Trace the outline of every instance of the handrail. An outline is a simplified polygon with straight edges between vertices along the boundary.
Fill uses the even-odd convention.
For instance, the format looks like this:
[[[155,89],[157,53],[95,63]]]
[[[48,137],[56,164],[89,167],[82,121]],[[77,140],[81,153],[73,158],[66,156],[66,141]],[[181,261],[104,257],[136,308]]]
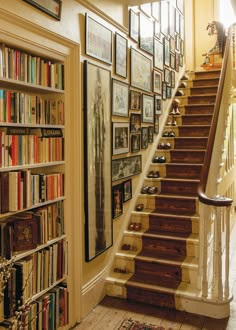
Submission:
[[[226,41],[221,73],[219,83],[218,91],[216,96],[216,100],[212,122],[207,146],[206,153],[198,187],[198,196],[200,201],[205,204],[215,206],[221,207],[228,206],[232,205],[233,201],[232,199],[227,197],[217,196],[212,198],[207,196],[205,192],[207,183],[207,179],[210,166],[213,148],[216,133],[217,125],[220,109],[221,102],[223,91],[224,84],[230,49],[230,43],[232,30],[231,28]]]

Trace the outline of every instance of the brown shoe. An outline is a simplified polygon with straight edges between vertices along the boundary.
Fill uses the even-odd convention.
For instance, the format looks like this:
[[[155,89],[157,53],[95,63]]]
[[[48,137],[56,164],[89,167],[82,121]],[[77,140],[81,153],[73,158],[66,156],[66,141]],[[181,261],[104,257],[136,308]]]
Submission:
[[[144,204],[140,203],[141,204],[136,205],[136,211],[140,211],[139,212],[143,210],[144,208]]]
[[[157,187],[153,186],[154,187],[149,187],[148,192],[148,194],[156,194],[158,190]]]

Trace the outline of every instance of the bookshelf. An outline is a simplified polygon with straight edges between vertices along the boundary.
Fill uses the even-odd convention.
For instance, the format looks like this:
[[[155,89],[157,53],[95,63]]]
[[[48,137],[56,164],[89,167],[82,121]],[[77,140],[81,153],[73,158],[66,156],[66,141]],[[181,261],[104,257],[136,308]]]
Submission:
[[[78,198],[82,189],[79,180],[81,152],[78,147],[81,139],[81,131],[78,127],[82,121],[77,110],[80,104],[80,97],[78,93],[79,77],[79,45],[64,38],[53,34],[31,23],[0,10],[0,18],[4,13],[4,21],[0,23],[0,164],[0,183],[1,187],[0,208],[1,256],[7,259],[11,265],[9,278],[4,291],[4,298],[1,302],[0,321],[4,319],[13,320],[15,313],[25,306],[19,320],[25,324],[37,325],[41,329],[46,323],[50,329],[69,329],[80,320],[80,260],[81,242],[80,223],[74,224],[74,219],[82,218]]]

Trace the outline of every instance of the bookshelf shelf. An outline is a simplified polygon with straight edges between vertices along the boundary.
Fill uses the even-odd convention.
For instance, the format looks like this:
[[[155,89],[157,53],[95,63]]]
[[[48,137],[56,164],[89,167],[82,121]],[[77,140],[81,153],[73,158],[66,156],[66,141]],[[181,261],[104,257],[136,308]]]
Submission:
[[[21,165],[17,166],[5,167],[0,168],[0,172],[13,171],[23,169],[35,169],[39,168],[48,167],[58,166],[65,165],[65,161],[60,161],[56,162],[40,163],[35,164]]]

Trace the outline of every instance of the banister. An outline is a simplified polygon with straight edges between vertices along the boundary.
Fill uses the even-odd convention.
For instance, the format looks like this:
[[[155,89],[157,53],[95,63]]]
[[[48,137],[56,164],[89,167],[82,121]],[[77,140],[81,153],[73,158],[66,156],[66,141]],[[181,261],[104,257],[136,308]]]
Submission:
[[[210,130],[203,167],[201,172],[200,181],[198,187],[198,197],[200,201],[204,204],[221,207],[231,206],[234,201],[230,198],[220,196],[212,197],[208,197],[205,192],[206,187],[207,183],[207,179],[210,166],[213,148],[216,133],[217,125],[220,109],[221,102],[223,91],[224,84],[230,49],[230,43],[232,31],[232,28],[231,28],[227,37],[226,42],[223,60],[222,67],[216,99],[213,116],[212,123]]]

